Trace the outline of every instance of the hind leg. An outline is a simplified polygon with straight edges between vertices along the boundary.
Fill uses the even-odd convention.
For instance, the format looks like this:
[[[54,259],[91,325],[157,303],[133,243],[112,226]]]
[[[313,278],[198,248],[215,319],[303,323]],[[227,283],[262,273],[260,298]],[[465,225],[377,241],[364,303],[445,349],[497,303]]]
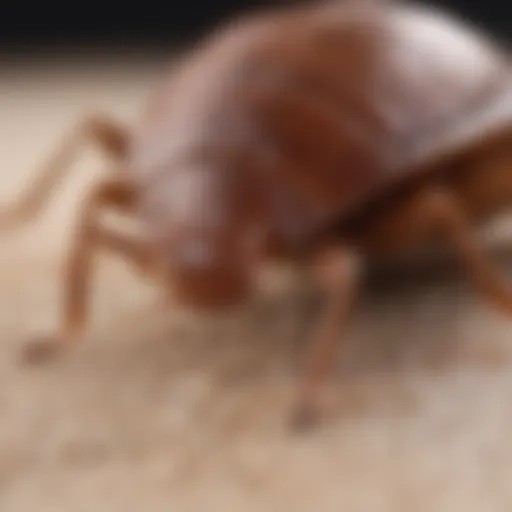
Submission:
[[[57,148],[43,167],[36,175],[35,182],[22,199],[9,210],[2,212],[0,216],[0,227],[4,229],[17,227],[34,218],[43,208],[55,186],[61,182],[76,157],[78,152],[86,143],[91,142],[106,156],[118,163],[125,159],[129,137],[129,132],[124,126],[104,116],[92,116],[79,123],[75,129],[67,136],[65,141]]]
[[[135,191],[131,185],[123,181],[112,180],[98,185],[91,193],[85,203],[75,238],[71,246],[66,268],[63,321],[61,328],[53,335],[38,339],[26,345],[22,355],[25,360],[36,361],[46,358],[57,352],[63,347],[79,339],[85,329],[88,313],[88,303],[92,278],[92,265],[95,253],[101,249],[109,250],[129,260],[145,271],[151,267],[150,255],[144,243],[107,230],[99,224],[98,215],[104,207],[113,207],[127,212],[133,208],[136,197]]]
[[[480,292],[494,308],[503,312],[508,315],[512,315],[512,289],[504,283],[503,277],[498,270],[484,249],[484,244],[478,241],[475,235],[472,222],[456,194],[447,189],[439,187],[434,187],[417,194],[406,202],[394,212],[390,218],[384,218],[375,231],[380,247],[392,246],[396,250],[398,239],[407,240],[407,244],[419,243],[434,235],[449,243],[455,250],[458,258],[465,266],[468,276]]]

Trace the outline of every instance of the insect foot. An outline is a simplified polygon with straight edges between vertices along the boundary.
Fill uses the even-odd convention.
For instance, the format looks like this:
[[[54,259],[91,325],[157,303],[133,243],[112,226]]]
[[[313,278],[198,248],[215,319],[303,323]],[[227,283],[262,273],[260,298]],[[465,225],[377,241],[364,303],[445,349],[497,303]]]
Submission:
[[[301,434],[314,431],[321,421],[321,410],[319,406],[309,402],[302,402],[293,409],[290,418],[290,427],[292,431]]]
[[[38,337],[26,343],[20,352],[20,359],[23,364],[33,365],[46,363],[55,359],[64,349],[64,341],[54,336],[46,336]]]

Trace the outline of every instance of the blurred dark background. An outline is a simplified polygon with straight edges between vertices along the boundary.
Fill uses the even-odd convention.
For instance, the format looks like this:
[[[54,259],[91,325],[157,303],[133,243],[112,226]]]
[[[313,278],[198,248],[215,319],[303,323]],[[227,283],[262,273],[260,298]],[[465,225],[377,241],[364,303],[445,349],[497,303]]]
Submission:
[[[92,0],[72,2],[60,2],[53,0],[27,2],[22,0],[0,0],[0,44],[13,48],[42,48],[46,46],[83,44],[92,45],[103,45],[164,44],[194,40],[226,17],[251,9],[279,3],[292,3],[294,0],[267,0],[263,1],[211,0],[168,1],[160,0],[126,0],[122,2]],[[447,7],[464,15],[501,38],[509,41],[512,27],[512,6],[508,0],[438,0],[430,3]]]

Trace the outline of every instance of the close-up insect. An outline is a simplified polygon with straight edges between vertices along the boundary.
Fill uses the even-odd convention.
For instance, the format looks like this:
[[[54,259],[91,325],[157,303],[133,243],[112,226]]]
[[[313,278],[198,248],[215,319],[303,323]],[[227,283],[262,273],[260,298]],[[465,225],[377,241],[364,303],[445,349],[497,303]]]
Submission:
[[[94,188],[84,203],[67,266],[63,323],[60,331],[27,344],[22,351],[27,361],[41,361],[81,339],[87,324],[93,255],[104,248],[128,258],[173,292],[174,304],[211,312],[246,303],[254,290],[257,269],[274,260],[288,261],[310,280],[322,298],[309,340],[292,415],[294,425],[312,424],[319,415],[323,383],[334,373],[338,351],[369,261],[382,255],[397,254],[438,239],[454,251],[483,297],[506,314],[512,313],[512,296],[475,233],[476,229],[503,212],[512,200],[512,87],[509,54],[498,42],[453,15],[405,1],[344,2],[291,6],[242,17],[218,30],[186,55],[159,86],[138,124],[128,129],[105,116],[86,118],[58,151],[26,198],[2,218],[6,226],[16,227],[38,215],[53,186],[62,179],[71,158],[84,142],[92,141],[115,160],[115,172]],[[97,219],[104,208],[115,208],[140,219],[143,237],[135,241],[102,227]]]

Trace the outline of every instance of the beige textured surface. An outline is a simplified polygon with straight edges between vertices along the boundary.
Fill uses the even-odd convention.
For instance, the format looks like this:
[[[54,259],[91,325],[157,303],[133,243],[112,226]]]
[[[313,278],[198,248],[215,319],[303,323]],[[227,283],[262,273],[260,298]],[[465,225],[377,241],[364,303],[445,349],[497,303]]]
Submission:
[[[293,383],[293,357],[277,331],[256,343],[250,340],[208,342],[173,331],[174,318],[154,309],[154,289],[131,273],[131,268],[108,256],[99,257],[95,281],[94,320],[88,340],[51,365],[30,371],[16,364],[18,346],[33,333],[57,325],[62,263],[82,188],[105,170],[97,153],[87,149],[68,183],[60,190],[45,216],[24,232],[1,238],[0,258],[0,512],[282,511],[441,512],[499,512],[512,510],[512,367],[511,322],[493,312],[462,282],[433,283],[365,296],[347,338],[343,368],[335,388],[336,416],[319,431],[304,438],[291,437],[282,423]],[[2,68],[0,79],[1,201],[13,199],[68,128],[89,108],[107,111],[129,121],[155,72],[151,66],[119,69],[108,63],[95,62],[88,66],[75,65],[75,73],[38,63],[43,73],[34,73],[33,66]]]

